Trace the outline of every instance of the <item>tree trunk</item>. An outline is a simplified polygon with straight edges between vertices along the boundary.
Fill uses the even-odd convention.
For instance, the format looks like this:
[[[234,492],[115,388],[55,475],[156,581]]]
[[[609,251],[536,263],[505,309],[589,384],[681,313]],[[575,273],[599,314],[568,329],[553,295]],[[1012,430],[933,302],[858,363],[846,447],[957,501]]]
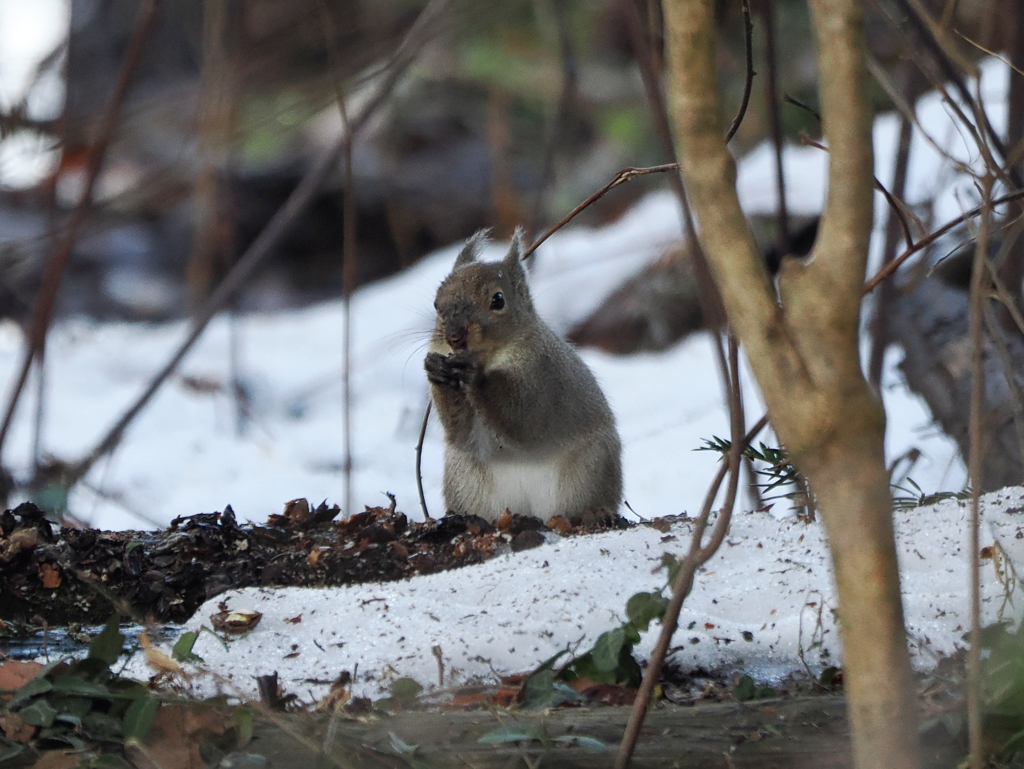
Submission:
[[[817,495],[832,549],[840,608],[855,763],[859,767],[907,769],[920,765],[914,690],[905,636],[883,443],[885,417],[880,403],[862,375],[859,357],[859,316],[872,218],[871,112],[867,101],[860,3],[855,0],[810,0],[819,53],[820,92],[825,136],[831,149],[829,199],[809,262],[784,261],[776,295],[741,212],[735,188],[735,166],[725,144],[715,67],[713,0],[676,0],[665,4],[671,102],[682,173],[699,226],[701,242],[723,297],[730,323],[745,348],[765,399],[774,428]]]

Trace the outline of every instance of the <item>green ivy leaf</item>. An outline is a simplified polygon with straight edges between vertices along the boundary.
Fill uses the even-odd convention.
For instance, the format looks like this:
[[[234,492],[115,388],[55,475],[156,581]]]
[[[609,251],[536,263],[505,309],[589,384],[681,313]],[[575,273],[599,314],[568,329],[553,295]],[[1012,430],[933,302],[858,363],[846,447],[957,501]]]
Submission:
[[[53,683],[53,692],[73,696],[108,699],[112,699],[112,694],[106,686],[88,681],[77,676],[67,675],[56,679]]]
[[[486,733],[478,738],[478,742],[484,744],[504,744],[522,741],[542,741],[544,737],[543,731],[539,726],[529,723],[519,723],[503,726]]]
[[[576,745],[597,752],[603,751],[607,749],[607,745],[599,740],[589,737],[573,734],[565,734],[554,739],[555,743],[570,745]]]
[[[37,677],[25,683],[14,695],[7,705],[10,709],[14,709],[20,704],[38,695],[43,694],[52,690],[53,686],[51,682],[44,678]]]
[[[591,654],[593,662],[597,669],[607,673],[613,671],[618,667],[621,653],[623,646],[626,642],[626,634],[624,628],[620,627],[601,634],[593,647]]]
[[[626,607],[626,614],[631,623],[641,632],[646,632],[651,621],[662,619],[669,603],[668,599],[659,592],[642,592],[633,595],[628,601]]]
[[[102,630],[92,641],[89,646],[88,659],[102,661],[108,666],[115,665],[121,653],[125,637],[119,630],[120,616],[115,613],[110,618]]]
[[[51,727],[58,712],[44,699],[42,699],[20,710],[18,714],[22,721],[32,726],[45,727]]]
[[[250,743],[253,737],[254,727],[254,711],[247,707],[237,707],[232,714],[231,722],[235,729],[238,735],[237,744],[237,748],[244,748]]]
[[[391,686],[391,694],[393,698],[404,704],[409,704],[415,701],[419,695],[423,690],[423,686],[413,679],[408,677],[404,677],[395,680]]]
[[[734,688],[733,693],[734,697],[741,702],[752,700],[755,695],[755,687],[753,679],[748,675],[743,675]]]
[[[133,743],[140,742],[144,739],[150,728],[160,703],[155,697],[143,696],[136,699],[129,707],[125,714],[122,727],[126,743]]]
[[[193,648],[199,635],[199,631],[190,631],[181,634],[172,648],[172,655],[173,659],[179,662],[185,662],[194,661],[203,662],[204,660],[199,656],[193,653]]]

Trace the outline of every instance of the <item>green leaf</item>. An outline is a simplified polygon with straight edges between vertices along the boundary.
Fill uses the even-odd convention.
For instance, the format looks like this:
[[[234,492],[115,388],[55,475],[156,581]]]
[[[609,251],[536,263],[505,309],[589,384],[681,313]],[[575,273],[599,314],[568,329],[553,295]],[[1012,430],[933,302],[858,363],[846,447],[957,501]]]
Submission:
[[[393,731],[389,731],[388,735],[393,749],[397,753],[401,755],[414,755],[418,749],[418,745],[412,745],[405,742]]]
[[[199,631],[190,631],[181,634],[172,648],[172,655],[173,659],[179,662],[197,661],[201,662],[205,661],[201,657],[193,653],[193,647],[199,635]]]
[[[253,737],[254,727],[254,711],[247,707],[237,707],[232,714],[231,722],[238,734],[237,745],[238,748],[244,748],[250,743]]]
[[[540,741],[544,739],[542,729],[537,725],[526,723],[519,723],[503,726],[486,733],[478,738],[477,742],[484,744],[503,744],[522,741]]]
[[[102,630],[92,641],[89,647],[88,658],[92,660],[100,660],[110,666],[116,663],[121,653],[125,637],[119,630],[120,616],[115,613],[110,618]]]
[[[675,584],[677,578],[682,565],[681,561],[671,554],[665,553],[662,557],[660,563],[660,567],[666,569],[668,576],[667,582],[670,586]]]
[[[136,699],[129,707],[124,716],[122,728],[126,743],[141,742],[149,731],[156,713],[160,705],[160,701],[153,697],[145,696]]]
[[[88,681],[76,676],[68,675],[56,679],[53,683],[53,692],[67,695],[110,699],[113,695],[106,686]]]
[[[642,592],[633,595],[628,601],[626,607],[626,614],[631,623],[641,632],[646,632],[651,621],[663,619],[669,600],[659,592]]]
[[[40,727],[50,727],[53,723],[56,716],[57,712],[45,699],[41,699],[26,707],[20,710],[18,714],[21,719],[27,724]]]
[[[608,746],[604,743],[597,739],[580,735],[571,734],[567,734],[554,738],[555,743],[570,745],[576,745],[597,752],[606,750]]]
[[[624,628],[620,627],[601,634],[598,638],[591,652],[593,662],[598,670],[606,672],[614,671],[619,666],[620,654],[626,641],[626,634]]]
[[[14,695],[7,705],[12,711],[21,703],[26,701],[38,695],[51,691],[53,687],[52,683],[46,679],[37,677],[25,683]]]
[[[70,712],[60,712],[54,717],[54,722],[57,723],[66,724],[72,727],[79,727],[82,723],[82,718],[78,713]]]
[[[423,690],[423,686],[411,678],[405,677],[394,680],[391,686],[391,696],[404,704],[413,703]]]
[[[531,674],[524,683],[520,691],[518,702],[519,707],[525,710],[542,710],[557,707],[564,703],[579,703],[582,698],[577,692],[557,679],[557,673],[549,668],[543,668]]]
[[[733,695],[738,701],[743,702],[753,699],[755,695],[755,687],[753,679],[748,675],[743,675],[734,688]]]
[[[84,735],[95,739],[110,740],[120,740],[123,734],[122,720],[106,713],[96,711],[92,711],[83,718],[82,731]]]
[[[11,744],[9,745],[0,745],[0,766],[3,766],[5,762],[17,756],[24,751],[25,746],[20,744]]]

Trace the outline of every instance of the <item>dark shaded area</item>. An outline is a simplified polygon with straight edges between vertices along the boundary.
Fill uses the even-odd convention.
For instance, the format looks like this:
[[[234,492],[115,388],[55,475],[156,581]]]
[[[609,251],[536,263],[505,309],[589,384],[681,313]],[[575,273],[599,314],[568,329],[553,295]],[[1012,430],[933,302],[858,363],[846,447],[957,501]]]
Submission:
[[[969,282],[975,248],[968,234],[962,231],[939,246],[894,289],[889,326],[893,342],[902,346],[905,356],[900,368],[910,389],[922,397],[942,430],[957,442],[962,457],[969,457],[969,432],[972,385],[972,347],[969,330]],[[1010,317],[999,312],[999,303],[988,301],[991,321],[983,330],[982,356],[985,385],[982,412],[983,449],[981,493],[1024,482],[1024,461],[1019,431],[1024,428],[1020,391],[1024,388],[1024,338]],[[945,258],[951,243],[966,244]]]
[[[323,504],[312,510],[304,500],[289,502],[283,515],[271,516],[266,525],[238,524],[231,509],[175,519],[167,530],[154,532],[114,532],[56,527],[30,502],[3,513],[0,522],[0,618],[28,625],[104,622],[114,610],[141,621],[183,622],[205,601],[229,589],[253,586],[328,586],[401,580],[416,574],[429,574],[478,563],[511,549],[525,549],[543,543],[541,521],[511,515],[494,526],[475,516],[452,515],[423,523],[412,522],[393,508],[374,508],[335,522],[340,509]],[[561,519],[552,519],[560,534],[574,534],[630,526],[620,518],[601,526],[573,527]]]

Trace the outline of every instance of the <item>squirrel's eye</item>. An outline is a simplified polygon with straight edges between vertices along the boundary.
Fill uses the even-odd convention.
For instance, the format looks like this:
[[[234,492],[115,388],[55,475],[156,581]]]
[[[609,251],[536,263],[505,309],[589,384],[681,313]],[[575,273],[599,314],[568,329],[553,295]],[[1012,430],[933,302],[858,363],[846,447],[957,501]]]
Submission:
[[[492,297],[490,303],[490,309],[495,310],[500,310],[504,308],[505,304],[505,300],[501,292],[496,292]]]

